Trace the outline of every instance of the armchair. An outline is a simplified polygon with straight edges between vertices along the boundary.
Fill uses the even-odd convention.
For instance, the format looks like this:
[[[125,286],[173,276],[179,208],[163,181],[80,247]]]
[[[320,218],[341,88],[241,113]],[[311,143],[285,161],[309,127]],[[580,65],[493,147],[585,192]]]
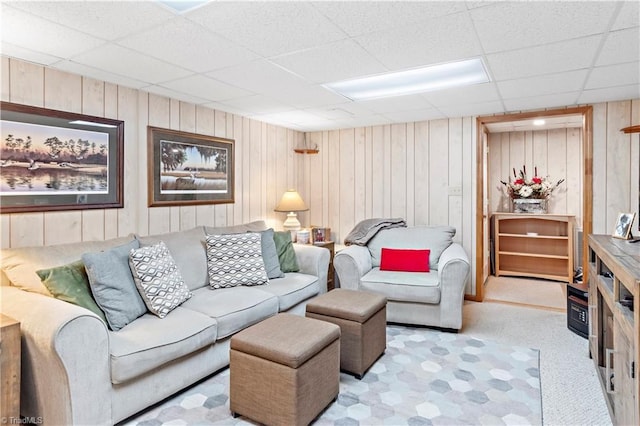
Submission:
[[[373,292],[387,297],[387,322],[393,322],[427,326],[453,331],[459,330],[462,326],[462,309],[465,288],[470,276],[470,266],[468,257],[461,245],[452,241],[456,229],[448,226],[417,226],[380,230],[366,246],[351,245],[337,253],[334,258],[334,266],[342,288]],[[429,272],[409,272],[380,270],[381,252],[383,248],[408,249],[430,249]]]

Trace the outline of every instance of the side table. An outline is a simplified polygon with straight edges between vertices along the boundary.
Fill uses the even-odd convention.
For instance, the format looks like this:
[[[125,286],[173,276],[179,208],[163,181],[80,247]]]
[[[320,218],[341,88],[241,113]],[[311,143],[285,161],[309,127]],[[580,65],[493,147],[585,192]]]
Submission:
[[[11,424],[20,420],[20,390],[21,368],[21,344],[20,323],[14,319],[0,313],[0,368],[1,388],[0,410],[2,423],[7,423]]]
[[[333,264],[333,260],[335,253],[335,243],[332,241],[325,241],[321,242],[314,242],[313,245],[320,247],[327,248],[330,253],[330,258],[328,271],[327,278],[327,291],[332,291],[335,287],[335,274]]]

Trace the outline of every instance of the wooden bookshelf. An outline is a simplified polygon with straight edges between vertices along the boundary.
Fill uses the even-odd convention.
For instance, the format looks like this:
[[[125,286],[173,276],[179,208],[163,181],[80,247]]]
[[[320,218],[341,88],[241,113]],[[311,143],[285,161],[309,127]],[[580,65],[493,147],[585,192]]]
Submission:
[[[613,424],[628,425],[636,425],[640,419],[640,402],[636,399],[640,392],[640,381],[637,370],[640,358],[640,245],[606,235],[589,235],[588,264],[589,310],[589,353],[595,364],[612,420]]]
[[[568,215],[536,214],[504,213],[495,213],[493,217],[494,223],[495,275],[533,277],[568,282],[573,282],[573,252],[574,216]]]

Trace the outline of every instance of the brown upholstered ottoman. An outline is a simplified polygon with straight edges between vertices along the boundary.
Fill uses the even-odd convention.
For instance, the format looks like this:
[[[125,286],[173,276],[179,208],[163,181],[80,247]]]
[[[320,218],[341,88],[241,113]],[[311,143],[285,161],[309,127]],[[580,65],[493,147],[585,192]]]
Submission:
[[[267,319],[232,336],[230,344],[230,408],[234,416],[243,415],[257,422],[268,425],[306,425],[318,416],[339,394],[340,342],[340,328],[336,325],[295,315],[283,313]]]
[[[306,317],[323,320],[339,325],[341,330],[340,359],[340,366],[342,370],[352,373],[359,379],[384,352],[386,348],[386,297],[379,295],[361,291],[342,289],[336,289],[310,300],[306,306]]]

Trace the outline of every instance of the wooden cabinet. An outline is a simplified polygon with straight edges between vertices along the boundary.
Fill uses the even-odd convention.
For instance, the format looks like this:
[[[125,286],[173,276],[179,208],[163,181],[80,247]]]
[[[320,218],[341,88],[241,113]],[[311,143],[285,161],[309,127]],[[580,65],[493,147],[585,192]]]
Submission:
[[[327,279],[327,291],[332,291],[335,287],[335,274],[333,264],[333,260],[335,253],[335,243],[332,241],[327,241],[323,242],[318,242],[312,243],[319,247],[323,247],[328,249],[330,253],[330,258]]]
[[[0,391],[1,395],[0,406],[0,414],[2,422],[12,424],[20,421],[20,390],[21,368],[21,342],[20,323],[13,319],[4,315],[0,314]]]
[[[522,276],[548,279],[569,282],[573,281],[573,250],[574,216],[566,215],[506,213],[495,213],[493,217],[495,261],[495,275]]]
[[[614,424],[626,425],[637,424],[640,420],[640,405],[637,400],[640,393],[640,380],[638,376],[637,368],[640,358],[640,246],[605,235],[589,235],[588,269],[589,301],[589,351],[597,369],[608,407]]]

